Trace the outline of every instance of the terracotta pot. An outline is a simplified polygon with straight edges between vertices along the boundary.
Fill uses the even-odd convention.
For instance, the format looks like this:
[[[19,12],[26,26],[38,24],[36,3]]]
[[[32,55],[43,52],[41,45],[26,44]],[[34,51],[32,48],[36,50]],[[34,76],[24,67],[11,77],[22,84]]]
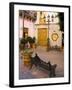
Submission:
[[[24,63],[25,66],[30,66],[31,63],[30,58],[30,54],[28,53],[24,53],[24,59],[23,57]]]

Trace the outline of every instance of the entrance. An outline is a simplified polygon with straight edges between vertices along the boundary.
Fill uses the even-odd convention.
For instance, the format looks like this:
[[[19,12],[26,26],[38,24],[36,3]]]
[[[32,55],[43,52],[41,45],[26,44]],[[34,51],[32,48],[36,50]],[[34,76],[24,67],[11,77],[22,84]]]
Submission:
[[[39,28],[38,31],[38,44],[41,46],[47,46],[47,28]]]
[[[25,28],[24,26],[23,33],[23,37],[26,38],[28,37],[28,28]]]

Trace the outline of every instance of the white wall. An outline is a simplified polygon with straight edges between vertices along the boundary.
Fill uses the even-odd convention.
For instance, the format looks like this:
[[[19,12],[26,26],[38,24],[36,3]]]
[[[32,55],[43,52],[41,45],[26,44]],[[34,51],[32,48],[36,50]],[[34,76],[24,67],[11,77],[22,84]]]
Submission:
[[[53,25],[49,25],[49,32],[50,44],[52,46],[56,46],[56,45],[60,47],[62,47],[62,33],[63,32],[59,31],[60,26],[59,28],[59,25],[57,25],[51,24]],[[57,41],[53,41],[52,39],[52,35],[53,33],[57,33],[58,34],[58,38]]]
[[[28,28],[28,36],[34,37],[35,35],[35,29],[34,22],[28,20],[24,20],[24,27],[27,28]],[[23,34],[22,29],[23,31],[23,19],[21,17],[19,20],[19,26],[20,34],[20,38],[22,38]]]

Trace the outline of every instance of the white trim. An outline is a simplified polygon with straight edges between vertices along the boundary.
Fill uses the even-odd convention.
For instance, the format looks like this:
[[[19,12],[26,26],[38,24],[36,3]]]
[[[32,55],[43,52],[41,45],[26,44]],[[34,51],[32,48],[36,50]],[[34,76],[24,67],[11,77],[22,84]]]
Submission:
[[[14,27],[15,25],[14,30],[14,85],[29,85],[34,84],[32,85],[37,84],[44,84],[53,83],[57,83],[68,82],[68,68],[69,70],[68,65],[69,65],[68,62],[69,64],[68,57],[69,57],[68,54],[68,39],[69,41],[68,34],[68,27],[69,29],[68,22],[69,24],[68,20],[68,16],[69,18],[68,13],[68,8],[64,8],[54,7],[46,7],[42,6],[44,7],[36,6],[32,6],[24,5],[26,6],[22,5],[15,5],[14,8]],[[64,24],[64,32],[65,36],[64,41],[65,46],[64,49],[64,77],[58,78],[52,78],[38,79],[33,79],[19,80],[19,49],[18,44],[19,46],[19,40],[18,42],[19,38],[19,32],[18,21],[18,17],[19,13],[17,12],[20,10],[38,10],[51,11],[64,12],[64,21],[65,19]]]

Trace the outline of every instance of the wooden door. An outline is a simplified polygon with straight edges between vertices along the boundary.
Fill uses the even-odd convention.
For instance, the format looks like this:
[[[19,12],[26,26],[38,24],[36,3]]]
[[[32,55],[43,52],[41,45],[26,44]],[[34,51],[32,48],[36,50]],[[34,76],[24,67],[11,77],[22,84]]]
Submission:
[[[47,28],[39,28],[38,31],[38,44],[42,46],[46,46],[47,44]]]

